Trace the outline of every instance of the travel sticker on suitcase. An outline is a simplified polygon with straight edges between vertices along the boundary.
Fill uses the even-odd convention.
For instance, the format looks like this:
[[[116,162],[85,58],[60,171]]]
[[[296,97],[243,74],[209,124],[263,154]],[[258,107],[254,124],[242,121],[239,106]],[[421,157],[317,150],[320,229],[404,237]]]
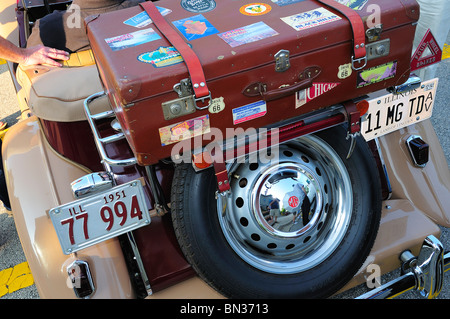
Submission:
[[[263,22],[259,22],[257,23],[239,28],[219,34],[220,39],[221,38],[232,47],[236,47],[245,44],[258,41],[273,36],[278,35],[278,33]]]
[[[157,40],[162,38],[151,28],[147,29],[134,32],[121,35],[105,39],[105,40],[108,45],[112,50],[112,51],[116,51],[136,46],[142,44]]]
[[[209,115],[205,115],[199,117],[182,122],[170,125],[159,129],[159,132],[161,141],[161,145],[164,146],[179,142],[183,140],[189,139],[193,137],[205,134],[210,132],[210,126]]]
[[[175,27],[179,30],[188,41],[190,41],[211,35],[219,33],[219,31],[205,18],[200,14],[199,15],[172,22]]]
[[[259,101],[254,103],[253,103],[240,107],[236,108],[232,110],[233,118],[233,124],[235,125],[258,118],[264,116],[267,112],[266,104],[265,101]]]
[[[280,19],[297,31],[305,30],[308,29],[326,24],[336,21],[341,20],[339,16],[323,8],[318,8],[307,12],[301,13],[286,17]]]
[[[145,52],[138,56],[138,60],[142,62],[150,64],[156,68],[160,68],[169,66],[177,64],[183,62],[183,59],[178,51],[172,46],[168,47],[160,47],[156,50],[149,52]]]

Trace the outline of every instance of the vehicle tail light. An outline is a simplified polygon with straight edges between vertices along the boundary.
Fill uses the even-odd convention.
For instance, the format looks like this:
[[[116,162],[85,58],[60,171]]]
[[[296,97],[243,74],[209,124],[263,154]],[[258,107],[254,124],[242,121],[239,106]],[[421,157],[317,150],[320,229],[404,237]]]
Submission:
[[[369,107],[369,102],[365,100],[362,100],[356,104],[356,106],[361,116],[365,115],[368,111]]]
[[[67,267],[68,279],[68,284],[71,283],[71,285],[74,290],[76,297],[82,299],[86,299],[90,298],[95,291],[95,287],[88,263],[85,261],[80,260],[76,260]]]
[[[415,165],[419,167],[425,167],[425,166],[429,159],[429,145],[419,136],[418,136],[413,135],[408,138],[406,142],[407,146],[412,158]]]

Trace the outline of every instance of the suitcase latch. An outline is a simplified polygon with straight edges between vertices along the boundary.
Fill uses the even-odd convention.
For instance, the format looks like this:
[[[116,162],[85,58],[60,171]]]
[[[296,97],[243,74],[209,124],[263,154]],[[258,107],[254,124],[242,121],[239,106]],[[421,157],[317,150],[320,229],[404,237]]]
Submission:
[[[275,59],[275,68],[276,72],[283,72],[289,69],[290,67],[289,54],[291,53],[287,50],[281,50],[274,55]]]
[[[377,41],[380,37],[383,29],[383,27],[382,23],[371,28],[366,31],[366,35],[370,43],[371,42]]]
[[[162,103],[162,108],[165,120],[170,120],[184,115],[193,113],[196,109],[192,86],[190,79],[183,79],[173,87],[174,91],[178,94],[179,98],[169,101]]]

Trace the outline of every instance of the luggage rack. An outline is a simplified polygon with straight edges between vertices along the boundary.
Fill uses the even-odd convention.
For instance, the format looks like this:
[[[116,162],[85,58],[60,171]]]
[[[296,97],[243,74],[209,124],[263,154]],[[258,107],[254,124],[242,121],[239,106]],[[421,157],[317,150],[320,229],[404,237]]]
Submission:
[[[97,99],[107,95],[105,92],[98,92],[88,97],[84,102],[85,111],[89,124],[94,135],[95,142],[98,150],[100,154],[102,161],[109,171],[111,171],[110,166],[119,166],[123,167],[136,165],[137,161],[135,157],[124,159],[113,159],[108,156],[106,151],[104,145],[115,142],[126,138],[123,132],[119,132],[115,134],[105,137],[101,137],[97,128],[95,121],[103,119],[116,117],[113,110],[107,111],[96,114],[92,114],[90,108],[90,104]]]

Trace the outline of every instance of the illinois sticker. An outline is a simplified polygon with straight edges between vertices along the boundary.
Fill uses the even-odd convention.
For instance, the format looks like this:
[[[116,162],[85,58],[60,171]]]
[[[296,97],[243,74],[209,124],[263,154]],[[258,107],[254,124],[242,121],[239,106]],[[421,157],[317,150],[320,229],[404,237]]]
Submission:
[[[241,7],[240,10],[241,13],[248,16],[257,16],[261,15],[266,14],[272,10],[271,6],[267,4],[261,3],[251,3],[253,4],[248,4]]]

